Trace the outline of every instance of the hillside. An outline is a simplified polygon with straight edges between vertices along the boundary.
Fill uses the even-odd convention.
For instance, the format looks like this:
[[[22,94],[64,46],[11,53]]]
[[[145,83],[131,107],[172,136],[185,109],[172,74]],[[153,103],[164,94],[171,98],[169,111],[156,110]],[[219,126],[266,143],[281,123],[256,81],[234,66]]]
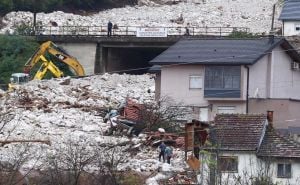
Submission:
[[[245,0],[214,0],[210,1],[194,0],[190,0],[186,2],[165,0],[156,1],[145,0],[141,0],[137,6],[127,6],[123,8],[116,8],[95,13],[90,14],[86,11],[84,15],[86,16],[58,11],[50,13],[38,13],[37,20],[41,25],[50,25],[50,22],[56,22],[58,26],[106,26],[108,19],[119,26],[141,26],[176,27],[185,26],[189,23],[191,26],[204,27],[246,27],[250,28],[250,31],[256,33],[268,33],[271,27],[272,11],[273,4],[276,4],[275,21],[275,28],[279,29],[281,25],[278,19],[281,9],[281,3],[278,3],[278,0],[255,0],[251,1]],[[2,20],[2,26],[1,33],[13,33],[17,26],[23,23],[28,25],[32,24],[32,14],[29,12],[12,12],[5,15]],[[180,16],[182,14],[184,20],[182,24],[178,24],[172,21]]]
[[[170,165],[158,161],[158,153],[155,148],[144,144],[147,140],[144,133],[136,137],[116,136],[109,136],[105,134],[110,125],[104,121],[103,109],[116,108],[128,97],[139,103],[154,102],[154,78],[148,74],[142,75],[130,75],[106,74],[76,79],[67,78],[38,81],[32,81],[25,85],[15,92],[0,92],[0,138],[7,140],[26,140],[30,139],[47,140],[51,141],[51,146],[39,143],[23,144],[17,143],[6,145],[0,148],[0,164],[6,163],[13,164],[19,160],[20,155],[26,154],[26,159],[17,167],[24,175],[31,171],[38,171],[50,169],[55,165],[62,169],[71,169],[68,156],[74,154],[81,154],[76,157],[90,158],[96,156],[100,158],[96,161],[88,161],[85,167],[85,171],[101,171],[103,166],[114,159],[121,162],[114,167],[118,170],[125,171],[131,170],[146,173],[148,185],[158,185],[157,179],[162,179],[172,175],[171,171],[176,172],[187,171],[187,166],[184,160],[184,151],[178,147],[174,151],[174,158]],[[271,26],[272,6],[278,0],[202,0],[186,0],[189,2],[182,2],[178,0],[140,0],[138,5],[101,11],[94,13],[84,12],[80,15],[58,11],[50,13],[38,13],[37,21],[44,25],[50,25],[50,22],[56,22],[58,26],[70,25],[75,26],[106,26],[108,19],[119,26],[156,26],[171,27],[186,26],[189,22],[190,26],[209,27],[219,26],[226,27],[249,27],[253,33],[268,33]],[[23,23],[27,25],[32,24],[32,12],[10,12],[3,17],[0,33],[14,33],[15,29]],[[275,28],[281,28],[280,23],[277,19],[281,8],[277,3],[275,18]],[[185,20],[181,25],[171,21],[182,15]],[[54,161],[60,164],[49,163]]]

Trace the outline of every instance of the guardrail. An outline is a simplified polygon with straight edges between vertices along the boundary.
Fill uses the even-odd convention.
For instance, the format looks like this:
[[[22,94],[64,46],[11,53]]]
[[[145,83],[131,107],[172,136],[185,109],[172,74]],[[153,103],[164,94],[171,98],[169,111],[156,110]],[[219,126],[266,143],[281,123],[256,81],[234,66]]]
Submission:
[[[107,26],[42,26],[35,29],[35,34],[38,35],[73,35],[94,36],[107,36]],[[161,29],[162,28],[167,30],[167,36],[171,36],[186,35],[186,27],[149,27],[127,26],[119,26],[112,30],[112,36],[136,36],[138,29],[143,28],[157,28]],[[190,36],[205,35],[222,36],[226,36],[235,31],[247,32],[248,33],[251,29],[244,27],[188,27]]]

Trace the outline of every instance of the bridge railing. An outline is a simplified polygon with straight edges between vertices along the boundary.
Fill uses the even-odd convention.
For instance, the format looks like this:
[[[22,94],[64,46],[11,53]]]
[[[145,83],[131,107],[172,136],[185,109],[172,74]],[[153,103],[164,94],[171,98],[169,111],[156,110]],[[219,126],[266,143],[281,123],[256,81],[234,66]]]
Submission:
[[[37,27],[35,33],[38,35],[74,35],[95,36],[107,36],[107,26],[43,26],[41,27]],[[249,28],[243,27],[188,27],[190,35],[194,36],[199,35],[215,35],[224,36],[228,35],[234,31],[249,32]],[[145,27],[129,26],[119,26],[112,30],[112,35],[117,36],[136,36],[137,30],[141,28],[146,28]],[[186,32],[186,27],[147,27],[148,28],[162,28],[167,29],[167,36],[173,36],[184,35]]]

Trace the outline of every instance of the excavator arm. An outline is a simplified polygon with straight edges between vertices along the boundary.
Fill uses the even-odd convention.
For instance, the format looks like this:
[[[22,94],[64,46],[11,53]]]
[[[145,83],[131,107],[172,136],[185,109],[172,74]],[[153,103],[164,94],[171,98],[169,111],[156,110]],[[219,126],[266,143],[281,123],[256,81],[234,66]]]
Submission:
[[[34,77],[34,79],[39,79],[39,80],[43,79],[46,74],[48,70],[57,78],[59,78],[64,76],[63,72],[59,70],[57,66],[51,61],[49,61],[43,56],[40,57],[40,58],[43,62],[39,69],[36,73]]]
[[[85,74],[84,70],[82,66],[77,59],[73,57],[52,42],[50,41],[46,41],[48,42],[43,43],[38,49],[29,59],[24,66],[24,71],[25,73],[29,73],[36,64],[40,61],[42,61],[42,65],[38,71],[35,75],[34,79],[42,79],[45,75],[48,69],[55,77],[61,77],[63,76],[63,72],[52,62],[50,58],[47,58],[48,55],[55,57],[57,61],[65,63],[68,67],[72,69],[74,73],[78,76],[84,76]]]
[[[24,67],[24,73],[30,73],[31,69],[39,62],[41,58],[40,57],[45,54],[47,49],[50,47],[51,43],[51,41],[48,41],[44,43],[40,45],[40,46],[35,52],[28,60],[25,64]]]
[[[53,43],[52,42],[53,47],[49,47],[48,50],[49,54],[50,54],[54,56],[60,60],[62,62],[63,62],[69,66],[75,72],[77,76],[84,76],[85,74],[84,70],[82,66],[77,60],[77,59],[71,56],[64,51],[62,50],[57,46]]]

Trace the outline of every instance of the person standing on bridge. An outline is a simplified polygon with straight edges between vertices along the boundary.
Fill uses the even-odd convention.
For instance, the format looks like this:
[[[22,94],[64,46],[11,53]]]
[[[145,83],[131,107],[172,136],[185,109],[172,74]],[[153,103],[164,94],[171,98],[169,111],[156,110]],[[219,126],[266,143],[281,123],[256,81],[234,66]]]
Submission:
[[[107,27],[107,32],[108,30],[107,35],[109,38],[111,36],[113,24],[112,25],[111,21],[109,21]]]

